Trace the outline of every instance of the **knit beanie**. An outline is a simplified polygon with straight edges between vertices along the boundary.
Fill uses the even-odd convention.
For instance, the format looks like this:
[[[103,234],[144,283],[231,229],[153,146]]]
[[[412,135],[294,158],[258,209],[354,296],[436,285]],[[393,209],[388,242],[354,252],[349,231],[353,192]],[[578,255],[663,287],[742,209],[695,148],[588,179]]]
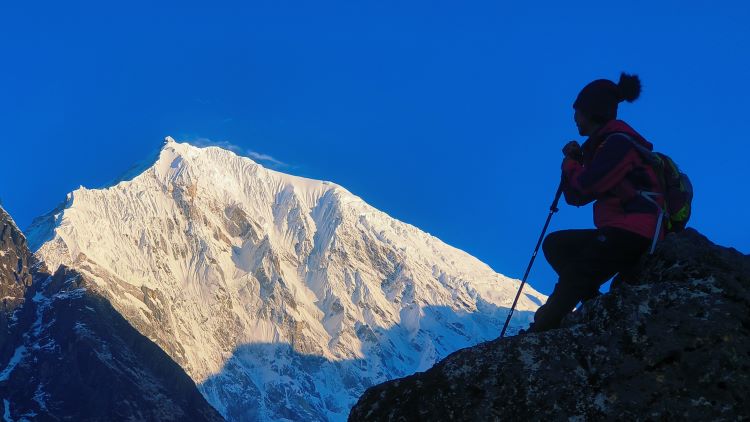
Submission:
[[[574,109],[584,112],[596,118],[605,122],[616,118],[617,114],[618,104],[623,101],[633,102],[638,98],[641,92],[641,83],[638,75],[630,75],[622,73],[617,84],[612,81],[605,79],[596,80],[588,84],[582,89],[573,105]]]

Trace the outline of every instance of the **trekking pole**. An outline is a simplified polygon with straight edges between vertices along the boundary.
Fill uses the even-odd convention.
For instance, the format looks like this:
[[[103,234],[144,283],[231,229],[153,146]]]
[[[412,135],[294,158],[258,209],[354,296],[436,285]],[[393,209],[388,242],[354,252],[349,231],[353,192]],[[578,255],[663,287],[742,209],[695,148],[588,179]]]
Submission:
[[[504,337],[515,308],[519,299],[522,290],[525,284],[542,242],[551,220],[553,214],[560,210],[557,208],[563,189],[563,182],[562,179],[555,195],[554,201],[550,207],[550,212],[548,215],[547,219],[532,256],[525,273],[513,303],[502,330],[500,338]]]

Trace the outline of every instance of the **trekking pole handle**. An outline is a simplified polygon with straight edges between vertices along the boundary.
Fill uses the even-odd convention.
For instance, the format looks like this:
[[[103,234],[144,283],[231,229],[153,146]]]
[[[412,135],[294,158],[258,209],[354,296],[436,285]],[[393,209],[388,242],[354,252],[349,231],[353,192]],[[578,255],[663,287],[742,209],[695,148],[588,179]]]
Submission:
[[[560,183],[557,190],[553,201],[550,207],[550,212],[555,213],[559,211],[558,205],[562,195],[563,191],[564,183],[564,179],[561,179]]]
[[[553,201],[550,207],[550,211],[529,263],[521,283],[501,332],[500,338],[503,338],[509,325],[511,319],[523,288],[527,279],[547,230],[551,221],[552,216],[559,211],[558,204],[563,192],[564,181],[562,178],[561,180]]]

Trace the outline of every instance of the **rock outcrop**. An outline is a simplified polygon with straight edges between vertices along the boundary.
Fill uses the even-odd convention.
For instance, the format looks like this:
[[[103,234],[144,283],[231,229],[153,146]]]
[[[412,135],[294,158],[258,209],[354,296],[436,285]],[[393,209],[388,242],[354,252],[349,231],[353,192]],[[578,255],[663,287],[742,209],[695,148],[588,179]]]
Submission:
[[[496,340],[454,353],[426,372],[376,386],[366,392],[350,414],[350,420],[657,420],[742,420],[750,418],[750,257],[731,249],[717,246],[694,230],[688,229],[663,241],[654,255],[645,257],[628,279],[608,293],[588,302],[565,319],[560,329]]]
[[[19,340],[14,329],[13,329],[25,300],[27,289],[32,285],[32,277],[30,268],[33,257],[27,247],[25,238],[8,213],[0,206],[0,362],[7,360],[12,355],[15,348],[14,344]]]
[[[12,219],[4,209],[0,208],[0,279],[7,281],[0,285],[0,298],[2,302],[2,311],[7,314],[12,312],[22,304],[26,288],[32,284],[32,278],[29,268],[33,258],[27,247],[25,238]]]

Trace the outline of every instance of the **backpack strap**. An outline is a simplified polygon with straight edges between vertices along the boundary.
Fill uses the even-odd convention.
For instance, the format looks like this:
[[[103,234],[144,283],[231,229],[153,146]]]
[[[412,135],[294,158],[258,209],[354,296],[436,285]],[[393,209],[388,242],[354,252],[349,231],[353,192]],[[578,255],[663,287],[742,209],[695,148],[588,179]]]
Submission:
[[[648,254],[653,254],[658,240],[661,229],[663,219],[666,217],[668,218],[668,212],[662,207],[658,204],[654,198],[659,196],[663,196],[663,194],[656,192],[640,191],[639,189],[638,194],[648,201],[655,205],[659,211],[659,215],[657,219],[657,223],[650,250]]]
[[[630,135],[624,132],[614,132],[609,134],[606,139],[609,139],[611,136],[620,135],[627,139],[635,149],[639,152],[641,156],[648,164],[653,165],[658,164],[659,160],[655,153],[641,144],[635,139]]]
[[[661,231],[663,221],[665,217],[668,218],[668,213],[665,207],[660,206],[655,199],[660,196],[664,196],[662,193],[639,190],[638,189],[637,194],[653,204],[659,211],[655,232],[652,241],[649,254],[653,254]],[[640,154],[645,161],[650,165],[655,167],[658,163],[658,159],[654,152],[645,147],[638,142],[631,136],[624,132],[615,132],[607,136],[606,140],[615,135],[620,135],[627,139],[631,144]]]

